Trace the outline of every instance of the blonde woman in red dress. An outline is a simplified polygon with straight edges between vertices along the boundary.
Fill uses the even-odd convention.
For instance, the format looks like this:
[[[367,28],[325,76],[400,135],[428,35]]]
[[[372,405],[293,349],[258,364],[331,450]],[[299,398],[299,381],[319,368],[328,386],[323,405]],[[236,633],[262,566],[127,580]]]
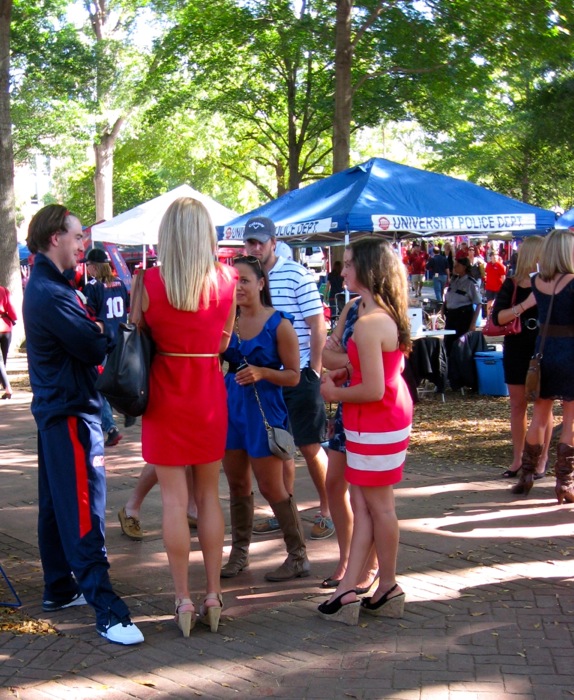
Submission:
[[[190,541],[187,511],[188,503],[187,464],[193,469],[193,487],[198,513],[198,537],[203,556],[206,579],[206,595],[199,609],[199,619],[216,632],[223,605],[220,584],[220,574],[224,536],[224,521],[218,494],[220,464],[224,454],[227,429],[227,401],[219,355],[228,346],[235,315],[235,289],[237,274],[233,268],[215,262],[216,234],[208,212],[201,203],[191,198],[180,198],[170,205],[160,224],[157,254],[162,266],[145,271],[142,309],[157,350],[151,365],[149,403],[142,420],[142,453],[146,462],[154,465],[161,491],[163,511],[163,537],[175,590],[175,620],[186,638],[196,622],[196,611],[189,592],[189,563]]]
[[[408,289],[404,268],[387,241],[368,239],[354,244],[345,252],[343,275],[348,288],[360,295],[359,316],[348,344],[349,366],[324,374],[321,393],[327,402],[343,402],[343,424],[345,429],[347,452],[346,480],[351,484],[351,502],[354,515],[353,532],[347,569],[338,587],[329,600],[319,606],[321,617],[350,624],[357,624],[360,610],[373,615],[399,617],[403,615],[404,593],[396,581],[396,564],[399,540],[399,528],[395,510],[393,486],[401,480],[412,423],[412,401],[407,387],[401,375],[405,356],[411,345],[408,315]],[[379,585],[371,596],[359,600],[355,589],[374,541],[379,569]],[[350,386],[342,386],[350,374]]]

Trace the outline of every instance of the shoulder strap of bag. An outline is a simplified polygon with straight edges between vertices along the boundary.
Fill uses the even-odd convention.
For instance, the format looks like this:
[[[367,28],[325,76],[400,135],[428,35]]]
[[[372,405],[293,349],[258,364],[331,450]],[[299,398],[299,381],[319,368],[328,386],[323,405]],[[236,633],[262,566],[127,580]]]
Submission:
[[[266,431],[271,430],[271,427],[266,418],[257,390],[256,383],[253,383],[253,387],[255,396],[263,421]],[[241,337],[239,332],[238,321],[238,317],[236,317],[235,322],[235,332],[239,341],[241,342]],[[246,364],[248,364],[247,360],[244,355],[243,359]]]
[[[142,268],[132,279],[132,282],[130,300],[130,310],[129,319],[131,323],[141,329],[144,325],[142,308],[142,304],[144,285],[144,276],[145,272]]]
[[[513,279],[513,283],[514,287],[512,296],[511,301],[511,307],[514,307],[516,303],[518,285],[515,279]]]
[[[555,284],[553,289],[549,306],[548,314],[545,322],[541,336],[541,340],[537,356],[541,359],[543,355],[543,350],[545,343],[548,328],[551,316],[557,286],[566,273],[563,273],[558,279]]]

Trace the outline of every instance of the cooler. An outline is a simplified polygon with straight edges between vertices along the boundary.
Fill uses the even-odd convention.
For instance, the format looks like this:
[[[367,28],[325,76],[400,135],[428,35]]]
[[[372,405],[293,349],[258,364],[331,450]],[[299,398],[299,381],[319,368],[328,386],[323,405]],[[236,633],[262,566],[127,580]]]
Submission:
[[[502,396],[508,396],[508,388],[504,381],[504,375],[502,361],[502,351],[489,351],[485,352],[477,352],[474,356],[477,371],[478,379],[479,394],[483,395]]]

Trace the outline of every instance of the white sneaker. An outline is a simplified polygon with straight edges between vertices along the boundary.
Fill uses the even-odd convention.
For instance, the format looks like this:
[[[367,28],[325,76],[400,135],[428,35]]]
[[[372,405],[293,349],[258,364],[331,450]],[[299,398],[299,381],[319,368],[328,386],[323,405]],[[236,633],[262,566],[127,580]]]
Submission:
[[[131,620],[127,615],[123,620],[119,620],[113,613],[110,613],[110,623],[105,627],[96,625],[96,629],[99,634],[110,642],[125,645],[132,645],[142,643],[144,639],[143,635],[137,626]]]

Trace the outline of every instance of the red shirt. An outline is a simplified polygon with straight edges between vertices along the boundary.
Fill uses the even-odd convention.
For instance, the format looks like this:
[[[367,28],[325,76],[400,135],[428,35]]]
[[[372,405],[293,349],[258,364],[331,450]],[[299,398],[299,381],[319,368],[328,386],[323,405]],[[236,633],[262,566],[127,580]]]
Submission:
[[[426,269],[426,262],[428,255],[421,251],[417,253],[411,253],[409,256],[409,262],[410,266],[411,274],[424,274]]]
[[[500,289],[506,276],[506,268],[501,262],[488,262],[485,269],[486,273],[485,290],[494,292],[498,292]]]
[[[10,299],[10,294],[7,288],[0,286],[0,333],[8,333],[12,331],[12,325],[17,321],[17,316]]]

